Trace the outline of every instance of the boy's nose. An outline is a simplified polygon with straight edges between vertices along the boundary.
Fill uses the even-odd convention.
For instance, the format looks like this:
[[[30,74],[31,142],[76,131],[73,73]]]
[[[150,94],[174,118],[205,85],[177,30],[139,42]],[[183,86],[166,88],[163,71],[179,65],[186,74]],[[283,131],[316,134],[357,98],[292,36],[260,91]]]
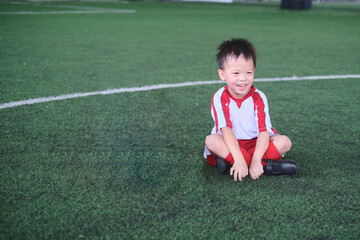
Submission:
[[[245,75],[240,75],[239,78],[240,81],[246,81],[246,79]]]

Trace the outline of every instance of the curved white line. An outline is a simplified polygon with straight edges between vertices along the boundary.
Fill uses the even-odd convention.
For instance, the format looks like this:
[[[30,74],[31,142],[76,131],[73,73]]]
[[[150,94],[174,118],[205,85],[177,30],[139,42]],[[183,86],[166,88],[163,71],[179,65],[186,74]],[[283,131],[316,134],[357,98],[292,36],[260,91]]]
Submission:
[[[55,101],[71,99],[75,98],[91,96],[96,95],[106,95],[119,93],[130,92],[148,91],[152,90],[170,88],[174,88],[190,86],[204,85],[224,83],[224,81],[218,80],[214,80],[210,81],[203,81],[189,82],[169,84],[165,84],[153,85],[138,87],[127,88],[111,89],[101,91],[69,94],[49,97],[39,98],[32,99],[19,101],[0,104],[0,109],[10,108],[25,105]],[[285,81],[308,80],[336,79],[344,79],[359,78],[360,80],[360,75],[333,75],[331,76],[310,76],[300,77],[292,76],[294,77],[272,78],[260,78],[255,80],[255,82],[262,82]]]

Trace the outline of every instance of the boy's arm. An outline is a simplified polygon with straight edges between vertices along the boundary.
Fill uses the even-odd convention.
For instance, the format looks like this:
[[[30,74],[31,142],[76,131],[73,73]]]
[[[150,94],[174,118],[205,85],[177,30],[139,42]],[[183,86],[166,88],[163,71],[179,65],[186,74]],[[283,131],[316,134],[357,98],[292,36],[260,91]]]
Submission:
[[[251,164],[249,168],[250,175],[253,180],[258,179],[263,173],[263,167],[261,161],[269,145],[270,136],[269,132],[264,131],[259,133],[256,143],[256,145]]]
[[[248,174],[248,168],[245,160],[242,154],[237,140],[231,128],[227,127],[225,127],[221,129],[225,143],[228,149],[232,155],[234,160],[234,164],[230,170],[230,174],[234,176],[234,180],[237,181],[238,178],[240,182],[241,180],[242,182],[242,178],[247,176]]]

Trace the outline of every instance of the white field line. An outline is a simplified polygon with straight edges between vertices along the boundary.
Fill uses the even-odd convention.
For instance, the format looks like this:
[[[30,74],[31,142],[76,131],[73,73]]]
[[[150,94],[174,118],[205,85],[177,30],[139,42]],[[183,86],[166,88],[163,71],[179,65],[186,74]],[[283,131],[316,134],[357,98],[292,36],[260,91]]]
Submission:
[[[127,9],[114,9],[106,8],[94,7],[84,6],[60,5],[48,5],[36,4],[38,5],[32,4],[25,4],[27,5],[41,7],[58,8],[72,9],[81,10],[97,11],[102,12],[117,12],[125,10],[126,11],[130,11]],[[135,10],[131,10],[131,11],[135,11],[136,12]]]
[[[116,12],[116,9],[102,8],[96,7],[80,6],[64,5],[40,5],[38,6],[54,7],[59,8],[72,9],[83,10],[87,10],[96,11],[94,10],[103,11],[111,11],[115,10]]]
[[[80,93],[69,94],[49,97],[38,98],[6,103],[0,104],[0,109],[3,109],[32,104],[48,102],[57,101],[89,96],[98,95],[106,95],[120,93],[132,92],[149,91],[159,89],[174,88],[192,86],[204,85],[217,84],[224,83],[224,81],[218,80],[212,80],[210,81],[203,81],[189,82],[169,84],[150,85],[146,86],[138,87],[125,88],[111,89],[100,91]],[[310,76],[300,77],[292,76],[294,77],[272,78],[260,78],[255,80],[255,82],[263,82],[286,81],[309,80],[337,79],[346,79],[359,78],[360,80],[360,75],[333,75],[331,76]]]
[[[113,13],[136,13],[136,10],[126,9],[120,9],[122,10],[118,10],[98,11],[83,11],[79,10],[71,11],[43,11],[39,12],[35,11],[29,11],[11,12],[0,12],[0,15],[40,15],[63,14],[94,14]]]
[[[18,4],[30,6],[41,7],[61,8],[70,9],[75,9],[77,10],[61,11],[29,11],[7,12],[0,12],[0,15],[22,15],[47,14],[92,14],[113,13],[136,13],[136,10],[130,9],[114,9],[102,8],[92,7],[82,6],[60,5],[44,5],[40,4],[22,3],[12,3],[14,4]]]

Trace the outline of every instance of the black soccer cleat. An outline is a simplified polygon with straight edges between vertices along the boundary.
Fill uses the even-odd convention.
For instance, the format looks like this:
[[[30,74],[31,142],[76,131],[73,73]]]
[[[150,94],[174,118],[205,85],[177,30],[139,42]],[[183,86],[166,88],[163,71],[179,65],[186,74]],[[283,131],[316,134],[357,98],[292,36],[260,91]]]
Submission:
[[[219,173],[222,174],[228,174],[230,173],[230,169],[232,165],[227,161],[220,157],[216,157],[217,167]]]
[[[277,176],[291,176],[298,173],[298,168],[296,162],[292,160],[262,160],[264,161],[268,164],[267,165],[263,167],[264,171],[264,175]]]

